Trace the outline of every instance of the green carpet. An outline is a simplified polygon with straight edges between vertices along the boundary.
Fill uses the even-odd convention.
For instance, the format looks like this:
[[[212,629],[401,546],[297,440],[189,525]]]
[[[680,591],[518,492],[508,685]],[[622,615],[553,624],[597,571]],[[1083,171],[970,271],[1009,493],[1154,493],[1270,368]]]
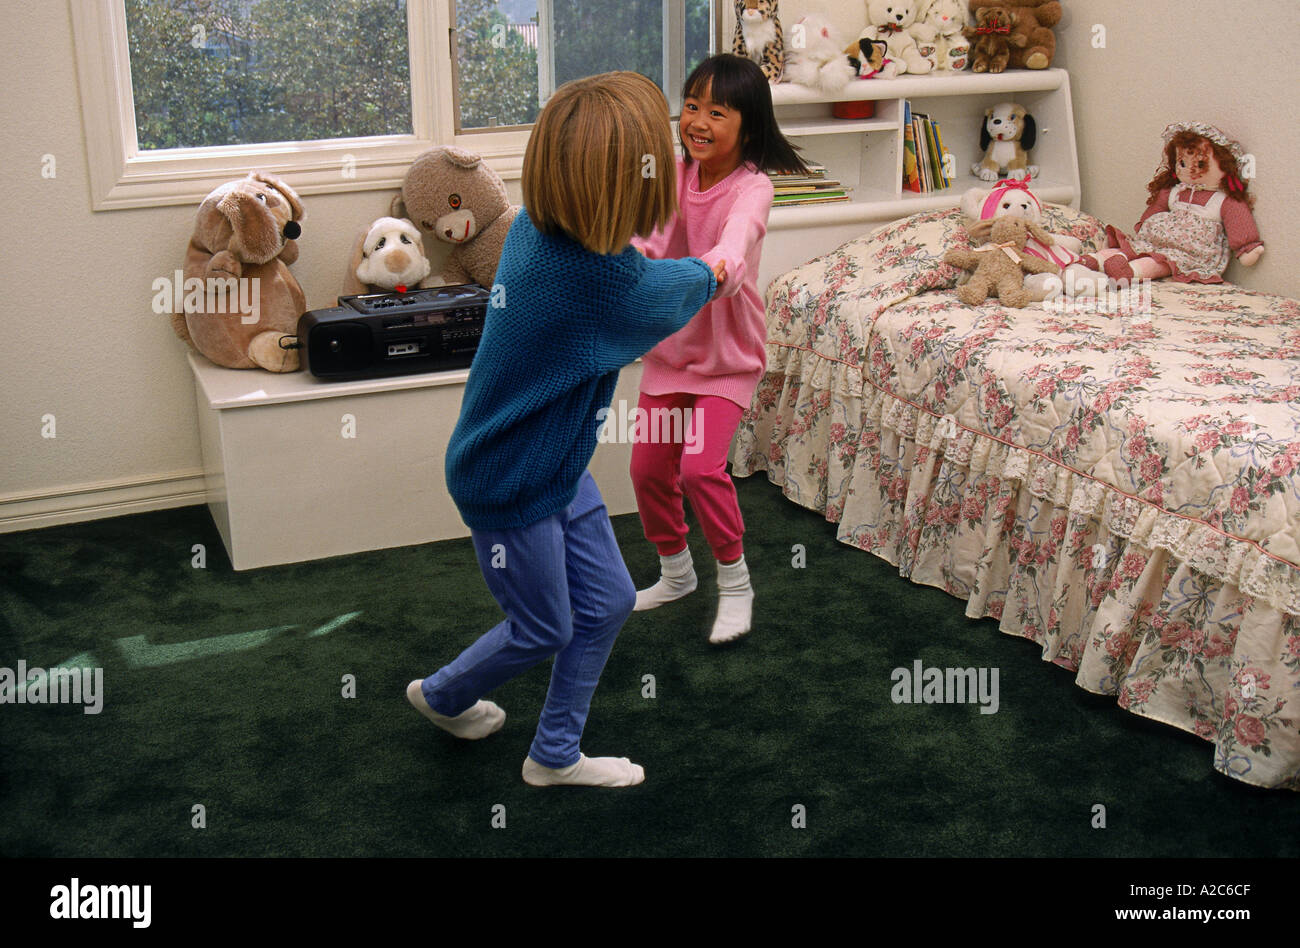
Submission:
[[[1069,673],[1040,660],[1038,646],[964,617],[960,600],[907,582],[877,558],[835,542],[833,524],[790,503],[760,476],[738,482],[756,598],[754,633],[724,650],[708,646],[714,572],[698,529],[691,536],[702,589],[678,603],[631,617],[620,635],[594,701],[583,745],[588,754],[628,756],[646,766],[646,784],[625,790],[533,789],[518,776],[548,683],[549,661],[492,694],[510,715],[503,731],[482,742],[458,742],[426,722],[404,701],[405,684],[431,673],[499,619],[467,539],[234,573],[206,507],[194,507],[0,536],[0,667],[52,666],[89,652],[104,671],[104,708],[98,716],[69,705],[0,705],[0,851],[9,856],[1239,856],[1300,856],[1300,797],[1239,784],[1214,772],[1210,743],[1135,716],[1075,686]],[[891,671],[920,659],[926,666],[998,668],[1001,708],[984,716],[975,705],[893,704]],[[614,519],[615,530],[637,585],[653,581],[658,563],[632,514]],[[206,546],[206,569],[192,567],[193,545]],[[806,567],[791,567],[795,543],[806,548]],[[192,827],[195,804],[205,807],[206,828]],[[1105,806],[1106,828],[1092,827],[1096,804]],[[356,698],[340,694],[354,675]],[[642,697],[649,674],[656,696]]]

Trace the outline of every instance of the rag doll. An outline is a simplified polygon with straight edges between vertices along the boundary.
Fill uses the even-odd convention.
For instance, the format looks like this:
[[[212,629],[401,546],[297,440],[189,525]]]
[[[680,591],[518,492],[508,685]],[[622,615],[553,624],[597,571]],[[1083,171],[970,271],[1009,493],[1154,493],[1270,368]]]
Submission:
[[[778,13],[778,0],[735,0],[735,26],[732,45],[732,53],[748,58],[757,63],[770,83],[777,83],[781,79],[785,61],[784,39]]]
[[[1149,201],[1131,239],[1110,225],[1106,229],[1108,249],[1083,258],[1085,265],[1103,272],[1119,285],[1135,278],[1152,279],[1167,277],[1179,282],[1219,283],[1233,254],[1245,266],[1254,266],[1264,250],[1251,209],[1254,201],[1240,167],[1246,156],[1240,144],[1212,125],[1200,122],[1170,124],[1163,132],[1164,150],[1156,175],[1148,185]]]
[[[1037,302],[1052,299],[1063,294],[1068,297],[1097,295],[1107,281],[1081,261],[1082,241],[1070,235],[1047,232],[1044,227],[1041,201],[1030,191],[1028,179],[1007,179],[990,188],[971,188],[962,197],[961,208],[967,218],[966,229],[973,242],[987,241],[994,221],[1006,217],[1022,219],[1036,226],[1048,239],[1042,240],[1032,230],[1023,247],[1026,254],[1055,263],[1060,269],[1060,274],[1049,272],[1028,275],[1023,281],[1031,301]]]

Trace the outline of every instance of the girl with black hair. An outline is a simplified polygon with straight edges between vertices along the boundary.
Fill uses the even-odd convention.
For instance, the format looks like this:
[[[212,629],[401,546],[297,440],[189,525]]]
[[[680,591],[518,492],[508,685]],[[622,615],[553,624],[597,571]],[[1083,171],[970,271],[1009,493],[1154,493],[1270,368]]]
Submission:
[[[638,437],[632,450],[631,472],[645,535],[660,552],[661,579],[637,594],[636,611],[650,610],[694,591],[697,581],[686,539],[683,498],[689,499],[718,564],[719,606],[709,639],[715,644],[732,641],[750,631],[754,595],[743,553],[743,525],[735,489],[725,468],[731,440],[765,367],[764,305],[756,284],[762,247],[774,191],[766,170],[806,174],[806,166],[776,125],[768,82],[755,62],[728,53],[704,60],[687,79],[678,134],[685,155],[677,163],[679,210],[673,219],[649,238],[632,241],[648,258],[702,258],[719,276],[718,294],[681,330],[663,341],[644,357],[638,418],[684,417],[681,438]]]

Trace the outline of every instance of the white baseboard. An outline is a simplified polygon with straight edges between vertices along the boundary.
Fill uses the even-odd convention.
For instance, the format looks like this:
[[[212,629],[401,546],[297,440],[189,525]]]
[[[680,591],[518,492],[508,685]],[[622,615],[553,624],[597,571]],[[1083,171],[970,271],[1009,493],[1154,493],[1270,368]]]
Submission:
[[[207,503],[207,494],[204,476],[201,468],[168,474],[64,487],[41,491],[13,493],[0,496],[0,533],[8,533],[190,505]]]

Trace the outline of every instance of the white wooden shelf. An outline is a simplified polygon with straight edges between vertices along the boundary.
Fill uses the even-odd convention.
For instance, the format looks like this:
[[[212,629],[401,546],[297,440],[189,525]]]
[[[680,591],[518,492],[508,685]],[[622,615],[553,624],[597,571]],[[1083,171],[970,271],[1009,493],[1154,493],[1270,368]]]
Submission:
[[[1031,186],[1041,200],[1078,207],[1081,195],[1068,73],[1063,69],[1011,70],[998,74],[944,73],[855,81],[837,95],[827,96],[809,88],[786,83],[771,87],[774,110],[783,132],[799,146],[804,157],[824,164],[828,175],[850,191],[850,201],[772,208],[759,281],[762,288],[775,276],[866,232],[870,223],[884,223],[916,212],[955,206],[967,189],[987,184],[971,173],[971,166],[980,159],[979,138],[985,110],[1005,101],[1018,101],[1034,116],[1039,134],[1030,160],[1042,170]],[[945,148],[953,155],[959,175],[947,189],[921,194],[902,190],[904,143],[903,114],[908,101],[913,111],[927,114],[941,125]],[[876,115],[868,119],[835,119],[832,114],[833,102],[873,101]]]

